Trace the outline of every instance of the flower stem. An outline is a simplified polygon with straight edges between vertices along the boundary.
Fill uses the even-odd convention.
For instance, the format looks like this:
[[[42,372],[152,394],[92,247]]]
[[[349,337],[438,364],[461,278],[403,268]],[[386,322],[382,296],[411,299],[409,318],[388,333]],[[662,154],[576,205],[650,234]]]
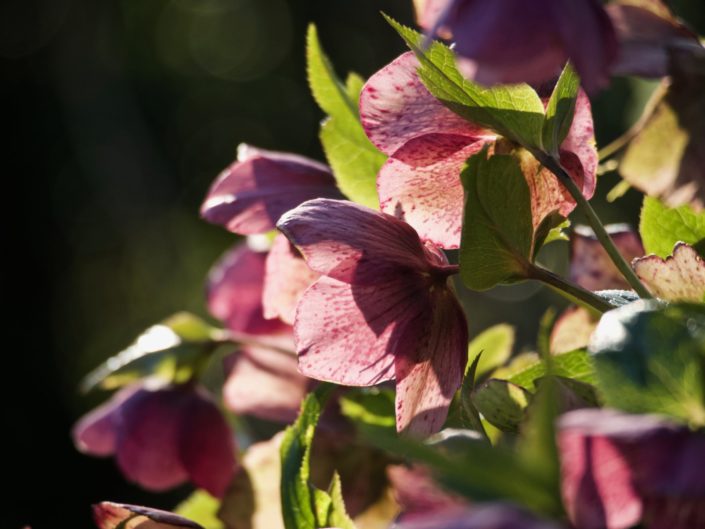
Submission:
[[[594,210],[565,169],[553,158],[542,153],[537,157],[541,163],[557,176],[563,185],[569,192],[587,219],[588,223],[593,230],[597,238],[615,265],[630,285],[641,298],[652,298],[651,294],[641,282],[630,266],[624,259],[614,244]]]
[[[238,345],[252,346],[265,348],[286,355],[296,355],[296,351],[292,349],[282,346],[278,341],[265,337],[260,337],[238,332],[224,330],[218,341],[223,344],[228,343]]]
[[[565,279],[550,271],[535,265],[530,265],[527,272],[528,278],[540,281],[571,301],[578,303],[601,314],[614,308],[609,302],[593,293]]]

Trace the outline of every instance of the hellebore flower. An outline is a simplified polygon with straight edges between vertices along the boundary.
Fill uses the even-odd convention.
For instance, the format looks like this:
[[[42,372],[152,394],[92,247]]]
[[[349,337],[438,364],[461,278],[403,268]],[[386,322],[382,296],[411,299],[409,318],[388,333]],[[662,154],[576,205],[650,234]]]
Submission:
[[[418,61],[412,52],[407,52],[373,75],[364,86],[360,98],[360,116],[365,131],[372,143],[389,157],[378,174],[377,183],[381,211],[394,215],[412,225],[423,239],[443,248],[459,248],[463,211],[463,190],[460,179],[460,173],[468,157],[480,151],[486,143],[494,143],[498,138],[497,134],[468,122],[447,108],[428,91],[417,75]],[[568,135],[561,146],[561,161],[588,199],[595,190],[597,161],[590,104],[586,95],[580,91],[576,104],[574,119]],[[535,227],[553,211],[567,217],[576,204],[554,175],[527,156],[521,165],[532,195],[532,215]]]
[[[568,60],[574,64],[587,90],[591,92],[607,84],[611,66],[617,56],[617,39],[610,19],[599,0],[534,0],[530,2],[523,0],[448,0],[441,9],[437,0],[432,0],[430,6],[425,6],[418,19],[432,34],[440,30],[451,35],[455,43],[459,69],[469,78],[486,85],[523,82],[538,85],[555,78]]]
[[[245,244],[238,244],[228,251],[223,256],[213,267],[208,275],[206,293],[208,309],[212,315],[222,321],[230,331],[258,335],[275,335],[287,332],[287,325],[276,319],[272,320],[265,319],[262,301],[264,288],[266,253],[254,251]]]
[[[262,233],[274,229],[276,222],[282,214],[309,199],[320,197],[341,198],[332,174],[327,166],[310,159],[292,154],[268,151],[241,144],[238,149],[238,160],[221,173],[212,185],[201,207],[201,216],[212,223],[222,225],[232,232],[245,235]]]
[[[164,491],[188,481],[218,497],[223,495],[236,469],[234,438],[218,407],[205,390],[192,384],[154,388],[139,382],[118,392],[107,402],[81,418],[73,429],[74,442],[80,451],[97,456],[115,455],[119,466],[126,478],[149,490]]]
[[[266,420],[289,423],[296,419],[303,399],[310,388],[312,381],[298,373],[296,356],[261,347],[248,346],[233,354],[226,360],[228,376],[223,388],[223,397],[226,407],[238,415],[250,415]]]
[[[577,529],[626,529],[641,522],[650,529],[689,529],[705,526],[705,475],[702,470],[705,459],[705,434],[692,432],[687,427],[675,424],[654,415],[631,415],[608,409],[585,409],[567,413],[559,419],[557,438],[561,461],[562,493],[568,516]]]
[[[305,203],[284,215],[277,226],[301,252],[311,268],[323,275],[304,294],[298,305],[294,327],[300,370],[304,375],[345,385],[368,386],[396,379],[396,406],[397,428],[427,435],[440,429],[446,417],[450,401],[461,383],[467,355],[467,326],[463,312],[448,284],[448,277],[456,271],[433,244],[423,244],[411,226],[391,216],[345,201],[317,199]]]

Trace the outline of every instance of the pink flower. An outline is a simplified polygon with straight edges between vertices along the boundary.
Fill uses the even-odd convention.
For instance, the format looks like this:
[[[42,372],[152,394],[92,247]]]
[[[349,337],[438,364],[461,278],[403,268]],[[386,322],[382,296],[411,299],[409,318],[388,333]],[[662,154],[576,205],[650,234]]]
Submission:
[[[486,85],[523,82],[538,85],[557,77],[568,59],[574,64],[589,92],[608,84],[610,68],[617,55],[617,40],[611,21],[599,0],[490,0],[431,0],[419,15],[419,21],[433,33],[442,28],[455,40],[459,68],[469,78]]]
[[[427,434],[440,429],[445,419],[450,401],[461,383],[467,355],[467,326],[464,315],[448,283],[448,277],[456,271],[434,245],[422,243],[417,234],[409,225],[391,216],[345,201],[317,199],[305,203],[281,217],[278,227],[301,252],[312,269],[323,275],[305,292],[298,305],[294,327],[300,372],[313,378],[353,386],[369,386],[396,379],[396,403],[397,429]]]
[[[341,196],[336,186],[333,176],[328,167],[313,160],[298,155],[262,150],[243,144],[238,148],[238,160],[222,172],[212,185],[201,208],[201,215],[211,223],[222,225],[232,232],[246,235],[262,233],[274,229],[276,222],[282,214],[308,199],[319,197],[337,198]]]
[[[567,413],[560,418],[558,428],[558,445],[561,458],[562,494],[569,517],[577,529],[626,529],[643,521],[649,529],[688,529],[705,526],[705,475],[702,471],[705,460],[705,435],[652,415],[631,415],[607,409],[585,409]]]
[[[146,384],[137,383],[118,392],[106,403],[90,412],[78,421],[73,430],[74,442],[80,451],[97,456],[115,455],[119,466],[126,478],[149,490],[164,491],[188,481],[218,497],[223,495],[236,469],[235,446],[233,436],[218,407],[205,390],[192,384],[152,388]]]
[[[459,248],[463,211],[463,190],[460,180],[460,173],[468,157],[480,151],[486,143],[494,143],[498,138],[497,134],[468,122],[447,108],[428,91],[416,73],[419,64],[412,52],[402,55],[370,78],[363,88],[360,99],[360,114],[363,126],[372,143],[389,156],[376,178],[381,210],[396,216],[412,225],[423,239],[443,248]],[[573,124],[561,147],[561,160],[588,199],[593,195],[596,181],[597,156],[589,100],[582,91],[578,97]],[[532,216],[536,227],[550,213],[557,212],[566,217],[574,208],[575,203],[553,174],[543,169],[532,159],[523,161],[523,169],[532,194]]]

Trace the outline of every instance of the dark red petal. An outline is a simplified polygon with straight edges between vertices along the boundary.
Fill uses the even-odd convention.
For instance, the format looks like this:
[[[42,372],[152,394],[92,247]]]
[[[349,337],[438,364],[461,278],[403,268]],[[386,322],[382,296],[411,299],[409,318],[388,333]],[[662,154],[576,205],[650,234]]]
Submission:
[[[181,462],[188,473],[190,481],[200,488],[204,489],[214,496],[219,498],[223,496],[236,470],[234,436],[220,410],[204,389],[196,387],[190,392],[181,409],[181,423],[178,440]]]
[[[292,422],[298,414],[301,402],[307,391],[310,381],[298,372],[296,357],[268,349],[248,347],[234,354],[233,365],[223,389],[223,396],[226,406],[235,413],[241,415],[252,415],[262,419],[280,422]]]
[[[382,285],[404,273],[428,271],[430,266],[417,233],[407,224],[393,217],[350,202],[324,199],[316,199],[305,203],[284,215],[277,226],[302,253],[313,270],[344,282],[359,285]]]
[[[231,331],[255,334],[271,334],[282,332],[286,325],[277,320],[264,320],[262,301],[266,254],[250,250],[246,244],[239,244],[224,254],[209,272],[206,291],[208,308],[212,315],[221,320]]]
[[[302,294],[320,275],[309,267],[303,258],[283,234],[278,234],[275,238],[266,260],[262,303],[264,311],[264,317],[268,319],[277,318],[289,324],[293,324],[297,304]]]
[[[181,420],[181,406],[188,393],[180,389],[161,389],[153,390],[141,388],[123,403],[120,408],[120,420],[116,446],[117,460],[122,471],[129,480],[135,482],[146,489],[159,492],[169,489],[188,480],[188,474],[181,461],[179,450],[179,439]]]
[[[272,229],[282,214],[309,199],[320,197],[336,198],[341,196],[335,185],[335,181],[328,167],[307,158],[287,153],[272,152],[241,145],[238,160],[222,172],[212,186],[201,208],[201,215],[210,222],[224,226],[230,231],[241,234],[252,234],[263,233]]]

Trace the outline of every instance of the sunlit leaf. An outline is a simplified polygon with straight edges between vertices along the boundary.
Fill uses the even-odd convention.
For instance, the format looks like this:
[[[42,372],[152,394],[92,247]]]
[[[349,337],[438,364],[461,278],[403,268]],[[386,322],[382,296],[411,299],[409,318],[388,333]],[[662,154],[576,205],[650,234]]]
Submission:
[[[670,208],[654,197],[645,197],[642,209],[639,230],[647,253],[653,253],[664,258],[670,255],[676,242],[684,242],[691,245],[696,245],[705,239],[705,211],[697,212],[687,204],[679,207]]]

